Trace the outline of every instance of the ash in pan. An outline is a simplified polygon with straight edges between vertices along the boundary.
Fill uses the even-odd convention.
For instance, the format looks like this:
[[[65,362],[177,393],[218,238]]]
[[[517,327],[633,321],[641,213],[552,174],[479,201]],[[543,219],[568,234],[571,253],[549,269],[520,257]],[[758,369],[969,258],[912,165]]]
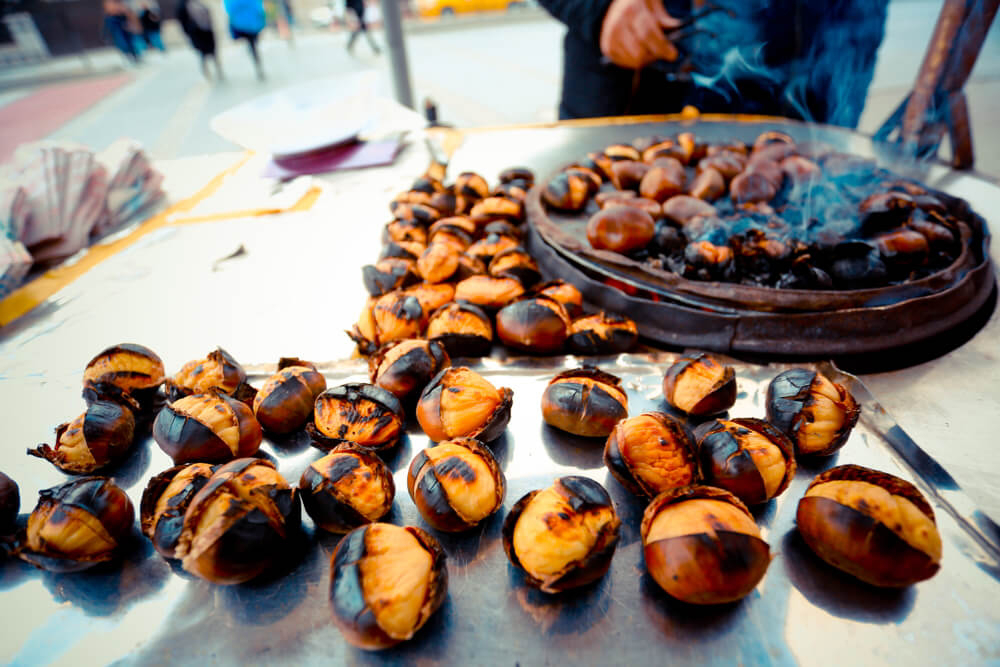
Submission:
[[[690,133],[636,140],[632,145],[614,145],[569,166],[547,183],[541,197],[549,209],[588,214],[587,237],[593,249],[616,251],[653,269],[669,271],[688,279],[794,289],[865,289],[918,280],[952,265],[974,233],[962,218],[970,214],[953,199],[877,166],[872,160],[840,153],[826,146],[799,144],[783,132],[764,132],[752,143],[707,144]],[[570,190],[586,197],[568,197]],[[585,185],[572,190],[576,180]]]

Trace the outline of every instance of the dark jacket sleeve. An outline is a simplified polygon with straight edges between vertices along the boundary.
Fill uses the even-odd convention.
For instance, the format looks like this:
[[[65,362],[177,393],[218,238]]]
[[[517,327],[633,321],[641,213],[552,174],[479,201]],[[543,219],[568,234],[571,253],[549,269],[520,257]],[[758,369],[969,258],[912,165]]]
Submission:
[[[599,44],[601,26],[611,0],[539,0],[540,5],[555,18],[567,26],[569,30],[584,40],[595,45]]]

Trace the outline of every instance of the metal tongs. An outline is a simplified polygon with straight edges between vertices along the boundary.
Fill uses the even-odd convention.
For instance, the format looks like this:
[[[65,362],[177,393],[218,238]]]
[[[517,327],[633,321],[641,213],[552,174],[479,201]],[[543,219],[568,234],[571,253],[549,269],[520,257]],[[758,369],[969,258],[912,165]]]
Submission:
[[[697,24],[704,18],[715,13],[724,12],[731,18],[735,18],[736,14],[733,10],[713,3],[706,3],[706,5],[688,15],[675,27],[664,31],[664,36],[677,46],[677,42],[696,35],[703,34],[715,38],[717,34]],[[691,59],[687,56],[674,61],[658,60],[651,63],[646,67],[665,75],[668,81],[690,81]]]

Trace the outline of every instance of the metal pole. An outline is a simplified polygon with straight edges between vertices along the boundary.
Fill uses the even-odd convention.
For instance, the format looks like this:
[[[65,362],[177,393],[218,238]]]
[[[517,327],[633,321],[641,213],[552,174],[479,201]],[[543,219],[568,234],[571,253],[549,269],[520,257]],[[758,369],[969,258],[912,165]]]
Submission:
[[[405,45],[403,38],[399,0],[380,0],[384,30],[391,67],[392,78],[397,101],[404,106],[415,109],[414,105]]]

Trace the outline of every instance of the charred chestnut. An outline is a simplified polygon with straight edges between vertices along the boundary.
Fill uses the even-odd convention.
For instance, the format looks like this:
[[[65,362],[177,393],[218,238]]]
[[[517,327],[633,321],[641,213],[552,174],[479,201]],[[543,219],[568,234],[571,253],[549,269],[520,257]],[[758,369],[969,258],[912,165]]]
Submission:
[[[75,572],[115,559],[120,553],[134,523],[134,508],[126,493],[111,480],[103,477],[84,477],[41,491],[39,501],[29,516],[21,547],[18,552],[20,558],[38,567],[54,572]]]
[[[530,168],[517,166],[505,169],[501,171],[498,178],[499,182],[503,184],[510,183],[514,181],[522,181],[526,183],[529,188],[534,182],[534,173]]]
[[[175,464],[191,462],[222,462],[253,455],[258,449],[262,441],[261,427],[251,411],[245,404],[215,389],[209,393],[187,396],[170,403],[161,410],[153,423],[153,437],[162,450],[170,456]]]
[[[347,641],[356,647],[367,650],[385,649],[411,638],[441,605],[447,593],[448,582],[445,553],[436,539],[424,530],[411,526],[401,527],[385,523],[375,523],[354,529],[339,542],[331,560],[330,599],[334,622]]]
[[[488,269],[489,275],[499,278],[505,277],[517,279],[524,287],[529,288],[538,282],[541,277],[537,264],[530,254],[521,247],[516,247],[498,253],[490,263]]]
[[[605,208],[595,214],[589,219],[586,231],[588,240],[594,249],[605,249],[624,254],[646,246],[653,237],[655,227],[653,219],[647,212],[633,206],[616,204]]]
[[[134,397],[147,409],[165,378],[163,361],[149,348],[137,344],[123,343],[106,349],[94,357],[86,366],[83,381],[85,386],[89,386],[107,383]]]
[[[425,225],[430,225],[441,217],[441,213],[436,209],[426,203],[411,203],[394,201],[390,203],[390,208],[395,219],[407,222],[415,222]]]
[[[483,442],[490,442],[501,435],[510,419],[513,393],[509,388],[497,389],[482,376],[466,367],[450,367],[441,371],[425,388],[416,407],[416,414],[419,425],[432,441],[437,442],[459,437],[473,437]]]
[[[452,277],[459,268],[459,257],[461,251],[449,244],[434,242],[426,248],[417,261],[417,268],[424,280],[430,283],[442,283]]]
[[[445,247],[458,254],[464,253],[471,244],[475,231],[475,223],[466,218],[452,217],[437,222],[432,227],[430,235],[430,243]],[[452,221],[462,220],[466,222],[474,229],[470,233],[465,226],[450,223],[442,225],[445,220]]]
[[[485,198],[489,196],[489,186],[486,180],[479,174],[472,172],[463,172],[458,175],[453,187],[455,194],[467,199],[478,200]]]
[[[14,530],[16,521],[20,507],[20,498],[18,486],[14,480],[2,472],[0,472],[0,535],[8,535]]]
[[[677,195],[664,202],[662,206],[663,215],[678,224],[684,226],[699,217],[711,217],[717,214],[716,208],[705,201],[696,197],[685,195]]]
[[[674,363],[666,372],[663,383],[664,398],[671,406],[687,414],[694,415],[710,415],[726,411],[735,403],[737,391],[735,372],[731,366],[721,364],[711,356],[702,353],[691,357],[683,357]]]
[[[686,181],[686,175],[683,165],[677,160],[673,158],[660,158],[654,166],[643,176],[638,189],[641,196],[661,203],[676,195],[684,193]]]
[[[554,353],[561,350],[569,332],[570,319],[561,303],[550,297],[538,295],[533,297],[527,297],[505,306],[496,313],[496,332],[501,341],[509,347],[531,353],[543,354]]]
[[[582,312],[582,308],[583,298],[581,292],[573,284],[560,280],[553,280],[534,287],[531,293],[533,295],[544,295],[552,298],[560,302],[567,309],[567,314],[571,317],[578,317]]]
[[[357,323],[348,334],[358,345],[360,351],[364,354],[370,354],[383,344],[394,341],[419,336],[423,326],[424,310],[417,297],[398,290],[368,300]]]
[[[918,231],[904,228],[881,234],[872,240],[890,270],[898,276],[905,277],[909,272],[926,264],[929,257],[930,248],[926,237]]]
[[[294,359],[282,359],[278,365],[278,372],[266,380],[254,399],[253,410],[258,421],[264,429],[277,434],[285,434],[297,430],[307,423],[312,412],[316,397],[326,389],[326,381],[323,375],[317,371],[314,365]]]
[[[524,294],[524,288],[519,280],[507,277],[497,278],[490,276],[483,275],[469,277],[456,285],[454,297],[456,301],[463,301],[480,307],[489,311],[496,311]]]
[[[435,529],[450,532],[459,532],[473,528],[501,507],[505,496],[506,484],[505,477],[491,451],[474,438],[457,438],[441,442],[418,453],[411,462],[407,477],[408,491],[422,517]]]
[[[696,483],[700,477],[696,456],[696,446],[692,433],[682,422],[664,413],[651,412],[617,422],[608,438],[604,450],[604,462],[614,477],[634,495],[651,497],[662,492]]]
[[[752,418],[730,420],[718,420],[701,425],[697,430],[700,463],[705,483],[725,489],[749,505],[757,505],[768,501],[784,491],[794,476],[796,468],[793,445],[787,437],[766,421]]]
[[[641,154],[638,149],[633,146],[626,144],[611,144],[604,149],[603,154],[609,158],[614,162],[623,160],[636,161],[641,160]]]
[[[620,521],[610,496],[600,484],[588,478],[576,476],[558,478],[549,488],[529,492],[512,507],[503,524],[503,545],[508,558],[514,566],[524,571],[527,583],[547,593],[556,593],[588,584],[604,576],[609,567],[619,540]]]
[[[399,258],[415,261],[421,255],[425,248],[426,244],[413,241],[389,241],[383,246],[378,259]]]
[[[691,604],[720,604],[736,601],[750,593],[763,577],[771,560],[769,545],[763,540],[751,514],[740,500],[725,490],[707,486],[692,486],[665,492],[656,497],[645,510],[640,528],[647,571],[668,595]]]
[[[420,339],[408,339],[383,346],[369,360],[369,370],[372,383],[391,392],[401,401],[410,395],[418,395],[429,381],[444,367],[450,365],[450,359],[443,346],[439,342]]]
[[[390,511],[395,493],[395,487],[391,471],[374,452],[346,442],[337,446],[324,456],[310,464],[302,474],[298,487],[305,510],[320,529],[335,533],[345,533],[367,523],[378,521]]]
[[[242,583],[256,577],[282,558],[292,535],[299,530],[301,512],[297,489],[290,486],[268,459],[242,458],[218,467],[206,484],[195,494],[185,513],[182,529],[174,553],[186,571],[212,583],[227,585]]]
[[[388,258],[377,261],[375,265],[366,265],[362,267],[362,278],[366,289],[370,295],[377,297],[399,288],[405,287],[419,281],[420,277],[416,270],[416,263],[412,260],[400,258]]]
[[[167,394],[170,400],[176,400],[182,397],[217,390],[247,403],[252,403],[255,390],[246,382],[247,376],[245,370],[230,354],[221,348],[217,348],[202,359],[193,360],[185,364],[175,376],[166,380]]]
[[[576,319],[572,322],[566,342],[570,350],[576,354],[587,355],[618,354],[632,349],[638,341],[638,330],[634,321],[622,315],[602,311],[596,314]]]
[[[548,182],[542,192],[542,198],[546,204],[554,208],[567,211],[579,211],[585,206],[591,195],[595,193],[597,189],[591,179],[579,172],[571,172],[567,170],[559,173]]]
[[[515,199],[497,196],[489,196],[479,201],[472,207],[470,214],[474,219],[487,220],[502,218],[510,220],[521,221],[524,217],[524,208],[523,203]]]
[[[90,404],[85,412],[70,422],[59,425],[56,429],[55,447],[43,443],[35,449],[28,449],[27,454],[48,460],[63,471],[75,474],[89,474],[120,460],[130,449],[134,441],[135,419],[132,410],[118,403],[110,401],[95,401]]]
[[[784,372],[775,377],[768,386],[766,404],[767,420],[790,438],[794,445],[797,455],[830,455],[844,445],[859,417],[860,409],[854,398],[843,385],[833,382],[817,371],[800,368],[795,368]]]
[[[314,423],[306,427],[313,440],[313,445],[326,451],[343,442],[352,442],[366,448],[378,450],[389,449],[399,441],[405,427],[405,415],[401,404],[394,394],[380,387],[364,383],[350,383],[328,389],[317,397],[314,410]]]
[[[557,374],[548,384],[543,394],[541,404],[543,419],[547,424],[571,434],[588,437],[607,437],[617,423],[627,417],[628,400],[618,377],[594,368],[585,367]]]
[[[454,299],[455,295],[455,286],[449,283],[434,283],[424,282],[412,286],[402,291],[403,296],[416,298],[421,308],[420,331],[426,324],[426,320],[433,311]],[[415,335],[406,337],[414,337]]]
[[[385,226],[383,237],[383,242],[408,242],[421,244],[425,245],[428,241],[428,234],[426,226],[422,223],[416,221],[394,220]]]
[[[494,233],[490,233],[474,243],[466,250],[467,254],[474,257],[488,265],[496,255],[508,250],[519,247],[519,243],[516,239],[512,237]]]
[[[853,465],[842,465],[822,473],[812,481],[797,507],[796,524],[801,536],[817,555],[829,564],[875,586],[886,587],[904,587],[929,578],[939,570],[942,553],[942,544],[932,508],[917,488],[908,482],[890,474]]]
[[[453,302],[440,308],[431,316],[426,333],[429,340],[439,342],[450,356],[479,357],[488,355],[492,346],[493,330],[489,317],[479,308],[469,303]]]
[[[142,532],[150,539],[156,551],[166,558],[173,559],[177,557],[175,553],[183,527],[185,514],[195,495],[206,485],[218,466],[206,463],[193,463],[173,467],[153,477],[148,483],[142,495],[140,506],[140,523]]]

